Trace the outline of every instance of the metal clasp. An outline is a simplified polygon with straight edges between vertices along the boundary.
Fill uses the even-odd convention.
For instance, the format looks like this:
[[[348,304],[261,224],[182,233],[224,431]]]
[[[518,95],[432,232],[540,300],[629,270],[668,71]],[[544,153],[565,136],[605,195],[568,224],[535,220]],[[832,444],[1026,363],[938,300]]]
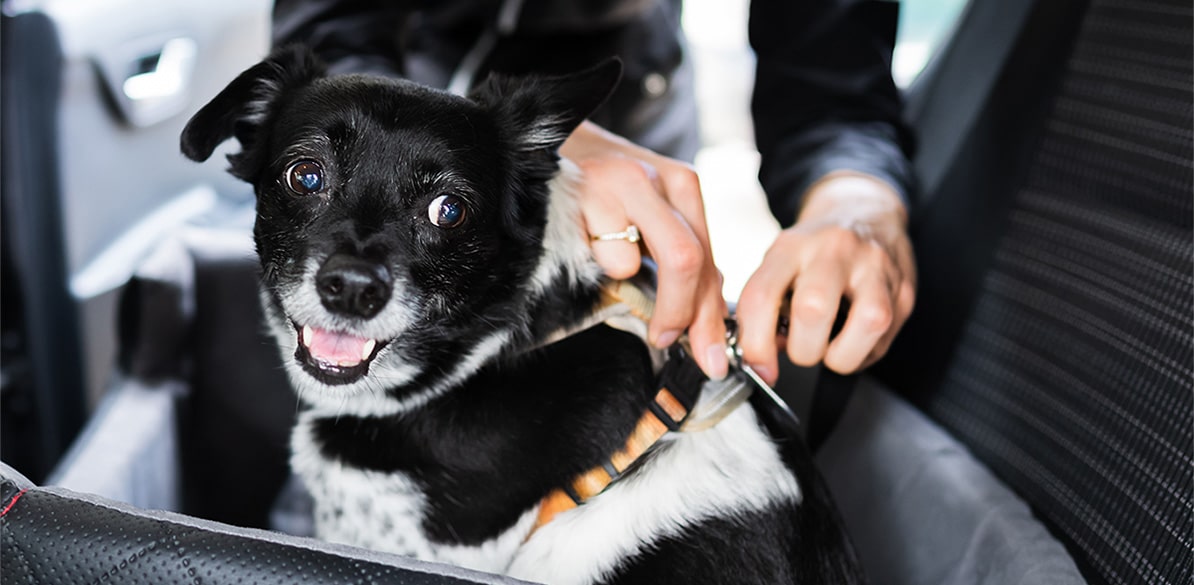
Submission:
[[[742,353],[738,344],[736,319],[728,318],[726,322],[727,355],[730,367],[726,377],[721,380],[709,380],[704,384],[699,398],[691,413],[680,428],[680,432],[699,432],[715,426],[750,398],[751,394],[757,389],[767,394],[770,399],[780,401],[774,391],[742,358]],[[681,340],[686,350],[690,350],[686,336]]]

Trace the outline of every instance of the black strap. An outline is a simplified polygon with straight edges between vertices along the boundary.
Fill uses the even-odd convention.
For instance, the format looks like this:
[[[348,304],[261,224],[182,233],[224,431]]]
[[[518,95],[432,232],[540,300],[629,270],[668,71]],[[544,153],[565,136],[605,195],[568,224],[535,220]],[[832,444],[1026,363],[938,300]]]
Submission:
[[[708,380],[693,357],[678,343],[672,345],[667,351],[666,360],[657,377],[656,388],[665,388],[684,406],[686,410],[691,411],[697,400],[704,382]],[[653,401],[651,407],[653,411],[659,407]],[[666,423],[669,418],[661,417]]]
[[[857,374],[842,375],[822,366],[815,386],[807,428],[807,443],[811,452],[816,452],[836,426],[851,398],[859,378]]]
[[[815,452],[837,425],[851,397],[859,378],[857,373],[843,375],[829,369],[822,364],[819,369],[810,407],[806,442],[811,452]],[[831,329],[831,338],[836,339],[843,329],[851,307],[849,300],[843,298]]]

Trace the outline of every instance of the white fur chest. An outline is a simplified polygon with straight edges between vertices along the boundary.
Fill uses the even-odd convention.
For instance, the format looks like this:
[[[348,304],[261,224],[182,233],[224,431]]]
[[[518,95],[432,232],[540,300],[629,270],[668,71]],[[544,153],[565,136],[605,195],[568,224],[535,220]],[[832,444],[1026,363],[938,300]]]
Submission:
[[[676,536],[703,519],[728,516],[738,512],[760,511],[779,503],[799,503],[802,497],[799,485],[784,464],[775,445],[758,425],[755,413],[749,406],[737,409],[716,427],[697,433],[670,433],[664,440],[671,444],[637,472],[613,484],[580,507],[562,513],[540,529],[518,551],[507,573],[517,578],[556,585],[584,585],[608,578],[623,564],[665,537]]]
[[[292,436],[292,464],[315,500],[316,534],[321,539],[461,566],[556,585],[582,585],[608,578],[623,564],[662,539],[677,535],[704,519],[764,509],[777,503],[801,501],[801,490],[750,408],[740,408],[711,430],[695,433],[674,433],[665,437],[669,447],[632,475],[612,484],[606,491],[579,507],[560,514],[527,539],[539,507],[532,507],[506,532],[478,546],[443,545],[428,540],[421,529],[427,499],[418,484],[402,473],[382,473],[352,468],[323,457],[311,439],[311,413],[303,414]]]
[[[489,572],[500,573],[505,571],[533,522],[538,507],[529,510],[505,533],[476,546],[448,545],[429,541],[421,526],[426,512],[426,497],[421,487],[406,474],[380,472],[355,468],[323,456],[313,440],[311,427],[315,414],[306,413],[301,416],[291,435],[291,465],[314,499],[315,535],[323,540],[409,556],[423,560],[443,562]]]

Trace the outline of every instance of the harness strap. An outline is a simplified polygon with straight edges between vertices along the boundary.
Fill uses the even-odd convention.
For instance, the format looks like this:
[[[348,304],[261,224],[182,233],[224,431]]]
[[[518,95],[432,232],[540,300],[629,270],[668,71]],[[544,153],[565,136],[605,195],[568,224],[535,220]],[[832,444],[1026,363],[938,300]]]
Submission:
[[[611,455],[609,459],[581,474],[565,485],[552,491],[541,500],[538,517],[526,539],[560,513],[575,508],[603,491],[616,480],[669,432],[678,430],[693,408],[706,378],[690,355],[678,344],[668,350],[668,358],[659,374],[658,391],[630,434],[623,448]]]
[[[536,347],[543,347],[600,324],[605,324],[617,329],[632,333],[646,341],[647,324],[654,312],[654,298],[645,287],[649,284],[643,280],[648,276],[637,276],[629,280],[608,281],[600,288],[598,302],[587,317],[574,325],[557,330],[545,336]]]
[[[613,305],[624,305],[630,314],[644,322],[649,321],[654,312],[654,298],[646,293],[634,280],[619,280],[610,282],[601,288],[601,304],[603,308]]]

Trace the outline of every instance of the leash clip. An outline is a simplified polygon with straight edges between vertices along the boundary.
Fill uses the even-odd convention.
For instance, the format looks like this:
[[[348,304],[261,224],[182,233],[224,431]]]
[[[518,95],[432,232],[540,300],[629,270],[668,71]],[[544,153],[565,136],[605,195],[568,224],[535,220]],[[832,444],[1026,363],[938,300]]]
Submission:
[[[775,391],[742,359],[742,353],[738,344],[736,320],[731,317],[725,321],[726,327],[727,355],[730,367],[726,377],[721,380],[710,380],[705,382],[697,402],[694,406],[691,413],[680,427],[680,432],[700,432],[715,426],[750,398],[753,392],[757,389],[767,394],[769,398],[776,399]],[[691,356],[686,335],[681,341]]]

